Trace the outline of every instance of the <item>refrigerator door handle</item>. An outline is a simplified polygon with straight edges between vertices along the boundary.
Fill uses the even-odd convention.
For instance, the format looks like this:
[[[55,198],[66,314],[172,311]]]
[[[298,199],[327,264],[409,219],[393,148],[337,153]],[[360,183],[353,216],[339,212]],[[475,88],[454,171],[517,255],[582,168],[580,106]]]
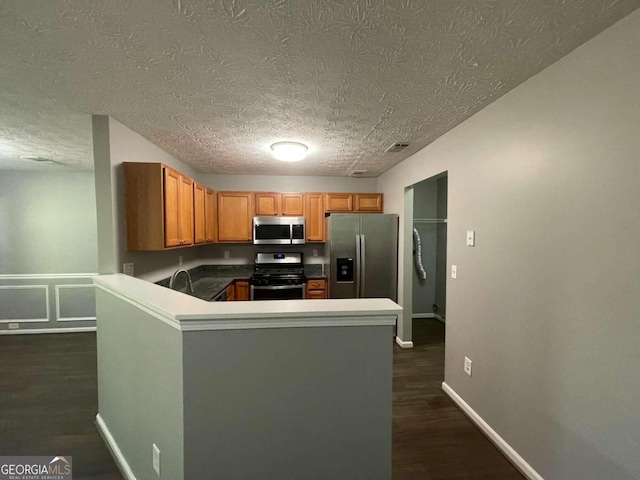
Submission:
[[[361,244],[360,235],[356,233],[355,238],[356,261],[355,268],[356,281],[355,290],[355,298],[360,298],[360,293],[361,271],[360,267],[361,261],[361,250],[360,248]]]
[[[361,252],[360,254],[361,258],[360,269],[360,274],[361,278],[360,283],[360,297],[365,297],[365,282],[366,274],[365,276],[366,268],[366,257],[365,240],[365,236],[363,233],[360,237],[360,248]]]

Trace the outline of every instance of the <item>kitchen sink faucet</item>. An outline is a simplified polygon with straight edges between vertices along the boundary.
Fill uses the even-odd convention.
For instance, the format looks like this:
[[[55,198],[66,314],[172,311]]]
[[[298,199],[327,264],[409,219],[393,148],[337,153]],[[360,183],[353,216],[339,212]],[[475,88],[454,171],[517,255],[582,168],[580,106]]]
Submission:
[[[179,269],[174,272],[170,279],[169,286],[170,289],[175,289],[174,287],[176,278],[177,278],[180,273],[184,273],[186,275],[187,279],[187,293],[191,295],[193,294],[193,286],[192,281],[190,275],[187,270],[183,269]]]

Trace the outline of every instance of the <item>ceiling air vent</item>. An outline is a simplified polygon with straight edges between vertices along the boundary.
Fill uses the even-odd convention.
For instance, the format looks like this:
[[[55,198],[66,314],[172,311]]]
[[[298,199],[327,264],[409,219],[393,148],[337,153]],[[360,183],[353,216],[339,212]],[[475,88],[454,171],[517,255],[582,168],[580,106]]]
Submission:
[[[409,142],[399,142],[392,145],[384,151],[386,152],[384,153],[396,153],[400,152],[409,146]]]
[[[366,170],[353,170],[349,175],[349,176],[354,177],[362,177],[367,175],[368,171]]]

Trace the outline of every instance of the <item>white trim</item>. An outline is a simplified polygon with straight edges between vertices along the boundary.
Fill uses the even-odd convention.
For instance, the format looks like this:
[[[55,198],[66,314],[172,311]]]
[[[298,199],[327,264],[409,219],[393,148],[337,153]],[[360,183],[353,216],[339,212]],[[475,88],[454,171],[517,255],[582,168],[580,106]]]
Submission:
[[[76,278],[91,278],[98,275],[98,273],[68,273],[66,274],[0,274],[0,280],[36,279],[53,279]]]
[[[443,323],[446,323],[445,319],[446,318],[438,314],[434,314],[434,318]]]
[[[414,346],[412,341],[404,341],[399,338],[401,337],[396,336],[395,339],[397,344],[402,348],[413,348],[413,346]]]
[[[171,314],[163,310],[150,308],[146,305],[143,305],[139,302],[111,289],[97,283],[94,283],[95,287],[123,301],[132,305],[150,315],[160,320],[170,326],[181,331],[180,322],[174,318]]]
[[[94,284],[56,284],[55,287],[55,294],[56,316],[56,321],[59,322],[91,321],[97,321],[96,316],[90,317],[61,317],[60,308],[60,289],[65,288],[83,288],[90,287],[95,289]]]
[[[435,314],[431,313],[419,313],[417,314],[412,314],[412,319],[431,319],[436,318]]]
[[[173,314],[150,303],[145,304],[122,293],[95,282],[96,287],[117,298],[156,318],[179,331],[231,330],[246,329],[291,328],[322,327],[384,326],[393,326],[397,323],[395,314],[385,315],[378,315],[374,317],[344,314],[340,316],[317,317],[308,315],[294,316],[289,311],[286,315],[266,313],[258,317],[251,313],[244,314],[240,313],[235,313],[221,317],[218,313],[217,318],[210,318],[194,319],[192,315]]]
[[[291,328],[324,327],[347,327],[370,326],[395,326],[396,316],[370,318],[356,317],[316,317],[294,318],[277,318],[226,320],[210,320],[194,321],[184,320],[180,322],[180,330],[185,331],[221,330]]]
[[[446,382],[442,382],[442,389],[460,409],[489,439],[527,478],[533,480],[544,480],[542,476],[539,474],[488,424],[484,420],[481,416],[457,394]]]
[[[50,321],[49,308],[49,292],[48,285],[1,285],[0,289],[30,289],[43,288],[45,291],[45,304],[46,318],[26,319],[4,319],[0,320],[0,323],[47,323]]]
[[[100,434],[119,468],[126,480],[137,480],[129,465],[104,421],[99,413],[96,416],[96,425]]]
[[[77,332],[91,332],[96,331],[95,325],[90,327],[81,327],[59,328],[49,328],[13,330],[0,330],[0,335],[32,334],[76,333]]]

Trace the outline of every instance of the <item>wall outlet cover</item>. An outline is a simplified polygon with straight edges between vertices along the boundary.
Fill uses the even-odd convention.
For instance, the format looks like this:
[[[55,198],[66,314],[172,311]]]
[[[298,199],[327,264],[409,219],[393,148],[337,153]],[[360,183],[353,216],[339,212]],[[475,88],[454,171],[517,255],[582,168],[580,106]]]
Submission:
[[[465,356],[464,363],[464,371],[467,375],[471,377],[472,375],[472,362],[469,358]]]
[[[457,277],[457,265],[451,265],[451,277],[452,279],[456,279]]]
[[[11,330],[15,330],[20,328],[20,327],[19,323],[9,323],[8,325],[8,329]]]
[[[130,263],[124,263],[123,266],[123,272],[125,275],[134,276],[134,263],[132,262]]]
[[[229,259],[230,257],[230,252],[228,251],[224,251],[224,257],[225,259]]]
[[[160,451],[155,442],[152,446],[153,456],[153,468],[159,477],[160,475]]]
[[[475,231],[473,230],[469,230],[467,231],[466,244],[468,246],[475,246]]]

